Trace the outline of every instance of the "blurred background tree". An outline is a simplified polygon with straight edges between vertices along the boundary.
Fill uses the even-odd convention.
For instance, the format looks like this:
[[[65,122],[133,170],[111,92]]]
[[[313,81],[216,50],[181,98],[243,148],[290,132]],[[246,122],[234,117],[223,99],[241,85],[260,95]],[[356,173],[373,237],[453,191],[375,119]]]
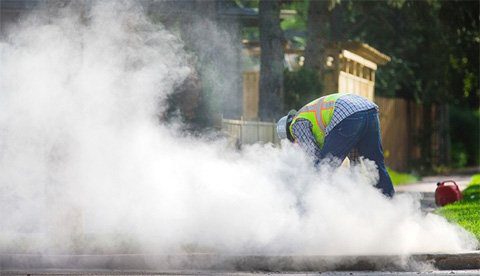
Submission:
[[[416,138],[422,149],[422,165],[428,165],[433,154],[429,146],[431,135],[435,129],[448,138],[451,143],[442,145],[441,150],[452,149],[451,160],[441,161],[454,167],[472,166],[480,164],[479,109],[480,96],[479,83],[479,47],[480,43],[479,20],[479,1],[441,1],[437,0],[419,1],[394,0],[382,1],[326,0],[324,1],[298,0],[285,2],[281,8],[296,10],[296,16],[282,22],[281,26],[288,41],[304,49],[304,66],[298,72],[285,72],[284,85],[286,102],[284,111],[290,108],[300,106],[310,99],[309,95],[312,90],[321,89],[321,83],[315,82],[315,74],[321,75],[324,62],[322,58],[326,43],[336,41],[356,40],[366,42],[391,56],[392,61],[377,71],[376,88],[376,95],[390,97],[401,97],[424,105],[424,114],[431,114],[433,105],[438,106],[440,121],[434,123],[427,119],[431,117],[426,115],[421,134]]]
[[[261,52],[260,63],[260,79],[259,84],[260,88],[259,99],[259,115],[262,120],[267,121],[271,121],[280,116],[284,107],[283,71],[284,69],[284,38],[280,23],[280,10],[282,1],[266,1],[262,0],[259,4],[259,32]]]
[[[375,92],[377,96],[401,98],[423,105],[423,124],[420,132],[415,137],[421,151],[418,167],[430,170],[434,159],[438,157],[438,151],[451,152],[451,156],[442,155],[441,164],[455,167],[476,166],[480,165],[480,130],[479,47],[480,43],[479,20],[479,0],[454,0],[450,1],[432,0],[421,1],[409,0],[369,1],[341,0],[284,0],[280,1],[258,0],[216,0],[209,7],[213,9],[228,2],[232,5],[252,12],[251,23],[241,26],[241,38],[261,48],[259,61],[250,58],[247,62],[260,67],[259,96],[259,118],[265,121],[271,121],[293,108],[297,108],[322,94],[322,75],[325,63],[324,52],[329,43],[349,40],[365,42],[391,57],[391,61],[376,71]],[[207,52],[212,54],[200,58],[199,74],[203,88],[210,84],[204,76],[208,64],[228,64],[231,59],[228,55],[218,59],[223,62],[212,63],[213,58],[219,56],[217,47]],[[299,66],[294,68],[288,65],[284,55],[290,53],[301,53],[298,62]],[[432,149],[432,133],[439,133],[445,138],[439,148]],[[204,91],[199,97],[212,106],[209,94]],[[200,103],[196,109],[205,109],[205,115],[212,108]],[[431,112],[436,113],[437,120],[431,122]],[[191,24],[185,24],[189,31]],[[208,13],[202,11],[203,18]],[[287,17],[282,11],[288,11]]]

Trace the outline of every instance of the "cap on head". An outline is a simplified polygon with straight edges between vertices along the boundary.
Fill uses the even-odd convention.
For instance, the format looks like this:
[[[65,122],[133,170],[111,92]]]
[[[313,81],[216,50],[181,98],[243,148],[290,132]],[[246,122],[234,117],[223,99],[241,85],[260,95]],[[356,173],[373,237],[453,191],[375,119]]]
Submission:
[[[293,119],[297,112],[296,110],[290,110],[288,114],[279,119],[279,120],[276,127],[278,136],[280,139],[288,139],[293,142],[293,138],[289,130],[290,125]]]

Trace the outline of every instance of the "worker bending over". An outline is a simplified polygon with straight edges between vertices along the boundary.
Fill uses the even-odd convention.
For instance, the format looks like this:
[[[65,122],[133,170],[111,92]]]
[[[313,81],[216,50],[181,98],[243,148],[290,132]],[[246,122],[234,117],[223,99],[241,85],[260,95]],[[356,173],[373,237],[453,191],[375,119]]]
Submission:
[[[316,167],[321,160],[327,157],[336,157],[334,165],[339,166],[348,154],[354,153],[374,161],[379,171],[379,180],[376,186],[385,196],[392,197],[395,192],[389,175],[385,166],[382,146],[378,113],[378,106],[372,102],[358,95],[336,93],[319,98],[307,104],[298,111],[293,110],[279,120],[277,124],[277,132],[280,139],[288,139],[299,144],[308,154],[313,156]]]

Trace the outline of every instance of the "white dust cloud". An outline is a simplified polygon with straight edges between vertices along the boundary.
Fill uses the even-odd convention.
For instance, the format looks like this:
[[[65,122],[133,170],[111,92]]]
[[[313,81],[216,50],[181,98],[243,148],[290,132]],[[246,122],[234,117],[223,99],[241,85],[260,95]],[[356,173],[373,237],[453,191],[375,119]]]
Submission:
[[[420,212],[417,199],[400,194],[392,200],[386,199],[372,186],[378,176],[373,165],[367,161],[364,166],[334,170],[324,165],[317,171],[297,147],[285,143],[281,149],[266,145],[252,145],[238,152],[228,148],[224,141],[189,137],[158,121],[158,116],[165,108],[166,96],[188,76],[191,67],[181,41],[158,23],[152,23],[135,2],[99,1],[79,14],[77,7],[60,9],[53,15],[44,10],[35,12],[10,31],[1,41],[0,101],[0,253],[106,253],[166,253],[197,252],[283,254],[407,254],[415,252],[455,252],[475,248],[476,242],[470,234],[437,216]]]

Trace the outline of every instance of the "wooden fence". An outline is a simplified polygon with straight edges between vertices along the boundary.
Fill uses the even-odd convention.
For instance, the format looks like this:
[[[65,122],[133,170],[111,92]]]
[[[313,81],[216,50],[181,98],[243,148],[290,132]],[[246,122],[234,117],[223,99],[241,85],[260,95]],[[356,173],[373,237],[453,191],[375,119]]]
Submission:
[[[376,97],[375,100],[380,109],[381,132],[386,165],[396,170],[403,171],[408,170],[415,162],[422,158],[422,147],[418,142],[420,136],[425,126],[425,116],[430,116],[429,121],[434,124],[438,124],[438,114],[439,108],[433,105],[430,114],[425,114],[424,106],[403,99],[395,98],[388,98]],[[279,142],[276,132],[276,124],[273,122],[265,122],[246,120],[231,120],[223,119],[221,129],[229,137],[230,141],[238,146],[245,144],[252,144],[258,142],[270,143],[278,144]],[[434,128],[428,147],[434,152],[441,152],[440,148],[443,138],[437,128]],[[437,164],[441,154],[434,155],[432,162]]]
[[[380,109],[380,117],[382,140],[386,164],[390,167],[396,170],[404,171],[412,167],[422,159],[429,158],[428,162],[432,165],[438,165],[448,154],[448,150],[443,147],[448,143],[446,136],[442,135],[442,123],[440,120],[440,107],[436,105],[432,105],[430,111],[426,110],[424,106],[404,99],[375,97],[375,101]],[[423,138],[424,144],[419,144]],[[426,152],[428,156],[421,156]],[[427,138],[421,137],[428,134]]]
[[[376,97],[375,102],[379,105],[380,111],[379,115],[381,127],[382,141],[386,165],[397,170],[405,170],[408,164],[410,148],[409,143],[410,143],[409,130],[406,118],[408,118],[408,101],[401,99],[393,99]]]
[[[236,120],[222,119],[222,131],[226,133],[231,142],[236,144],[238,146],[244,144],[253,144],[257,142],[270,143],[278,144],[279,140],[276,131],[276,123],[272,122],[250,121],[240,120]]]
[[[259,98],[259,71],[251,71],[249,72],[244,72],[243,75],[243,118],[247,120],[255,120],[258,118]]]

